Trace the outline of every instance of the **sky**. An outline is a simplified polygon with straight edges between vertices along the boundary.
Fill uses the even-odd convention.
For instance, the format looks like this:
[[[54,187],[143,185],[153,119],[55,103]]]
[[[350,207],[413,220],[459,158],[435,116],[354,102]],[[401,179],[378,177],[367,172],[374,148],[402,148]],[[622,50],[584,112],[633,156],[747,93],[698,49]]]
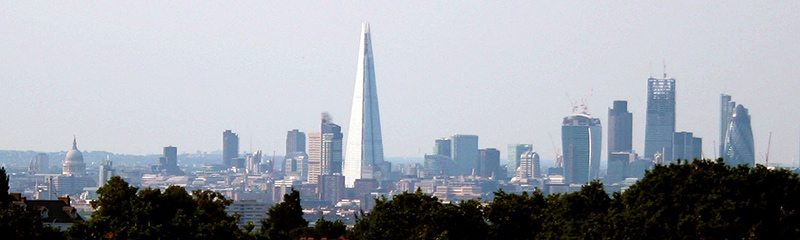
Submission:
[[[430,1],[377,1],[359,2],[303,1],[135,1],[123,2],[73,1],[2,1],[0,11],[0,149],[51,151],[69,150],[73,136],[77,136],[79,149],[134,154],[159,153],[164,145],[178,146],[179,152],[214,151],[222,149],[222,132],[229,128],[240,135],[242,151],[260,150],[283,154],[287,130],[319,131],[320,112],[329,112],[346,134],[352,100],[361,22],[370,21],[385,152],[386,157],[420,157],[430,152],[435,139],[458,133],[479,135],[481,148],[499,148],[504,159],[509,143],[531,143],[544,159],[552,159],[560,145],[560,119],[572,113],[572,104],[586,98],[591,115],[600,118],[607,129],[607,111],[614,100],[627,100],[634,117],[634,149],[643,152],[647,78],[666,76],[677,79],[677,131],[689,131],[703,138],[704,156],[712,158],[719,140],[719,95],[725,91],[751,111],[757,163],[763,163],[771,130],[770,163],[789,165],[797,161],[800,150],[800,66],[800,1],[610,1],[584,2],[540,1],[474,2]]]

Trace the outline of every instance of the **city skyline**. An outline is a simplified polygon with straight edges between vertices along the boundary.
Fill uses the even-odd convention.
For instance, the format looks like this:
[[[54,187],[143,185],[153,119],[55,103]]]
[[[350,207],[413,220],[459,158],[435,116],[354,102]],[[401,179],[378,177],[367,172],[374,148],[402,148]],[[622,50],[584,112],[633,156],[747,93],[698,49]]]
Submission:
[[[591,112],[600,113],[617,99],[627,100],[633,116],[633,150],[643,154],[647,76],[660,76],[664,59],[670,76],[677,78],[676,130],[687,130],[706,140],[703,151],[707,159],[718,155],[718,99],[719,93],[730,93],[751,110],[756,163],[762,163],[769,131],[774,130],[769,162],[789,165],[798,155],[800,116],[792,89],[800,89],[793,64],[800,61],[799,49],[793,42],[799,35],[798,3],[741,3],[722,5],[699,3],[605,5],[567,6],[558,3],[506,5],[455,6],[433,3],[424,8],[386,5],[381,7],[366,5],[349,7],[313,6],[277,6],[263,17],[266,6],[200,5],[197,9],[215,14],[200,19],[185,5],[165,3],[152,14],[103,4],[87,6],[72,5],[32,6],[27,3],[12,3],[1,18],[0,77],[10,85],[0,90],[4,107],[0,109],[0,149],[64,151],[63,140],[73,135],[80,136],[84,150],[104,150],[122,153],[149,154],[171,143],[188,152],[220,150],[219,130],[231,129],[240,134],[242,149],[272,151],[284,149],[286,130],[312,131],[320,111],[328,111],[337,116],[348,116],[349,95],[352,91],[354,26],[367,19],[382,33],[376,36],[382,106],[385,155],[393,157],[421,157],[430,151],[430,139],[466,132],[480,136],[480,148],[503,148],[513,142],[531,143],[544,160],[555,158],[549,135],[559,139],[558,122],[569,111],[570,103],[564,93],[575,99],[591,91]],[[290,16],[301,8],[320,14],[308,20]],[[595,18],[582,19],[590,8]],[[129,7],[142,8],[144,4],[131,3]],[[251,20],[238,26],[239,18]],[[562,17],[551,10],[563,9]],[[780,111],[773,106],[790,105]],[[607,124],[604,114],[596,115]]]

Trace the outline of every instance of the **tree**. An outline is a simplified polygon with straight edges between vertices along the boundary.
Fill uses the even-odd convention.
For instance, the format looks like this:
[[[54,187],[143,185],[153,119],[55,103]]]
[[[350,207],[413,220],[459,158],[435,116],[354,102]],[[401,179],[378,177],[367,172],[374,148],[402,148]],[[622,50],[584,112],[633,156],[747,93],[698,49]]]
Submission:
[[[786,170],[771,170],[761,165],[754,168],[743,165],[731,168],[720,159],[716,161],[704,160],[657,166],[641,180],[619,196],[616,203],[612,205],[614,238],[641,239],[661,238],[666,239],[800,239],[800,182],[797,175]]]
[[[58,231],[50,227],[45,226],[42,222],[38,214],[32,214],[21,206],[14,204],[9,194],[9,178],[4,167],[0,167],[0,236],[4,239],[61,239],[64,237]]]
[[[308,221],[303,218],[302,207],[300,201],[300,193],[292,188],[292,192],[283,195],[284,201],[275,205],[268,210],[268,218],[261,220],[262,227],[260,232],[271,240],[290,239],[297,238],[308,225]]]
[[[487,220],[491,222],[490,228],[491,230],[490,235],[492,239],[534,239],[542,230],[542,224],[544,220],[544,212],[546,207],[545,198],[541,191],[535,191],[530,195],[525,191],[521,195],[515,194],[509,194],[501,190],[494,193],[495,197],[494,201],[486,208],[486,214]]]
[[[0,204],[4,204],[9,203],[11,202],[11,198],[9,195],[9,187],[10,189],[9,182],[10,178],[9,178],[4,167],[0,167]]]
[[[170,186],[162,194],[161,190],[148,188],[140,190],[131,186],[120,177],[112,177],[107,184],[97,190],[99,197],[90,203],[96,209],[90,220],[74,225],[66,232],[71,239],[226,239],[241,239],[244,235],[237,226],[238,219],[233,216],[228,216],[224,209],[232,202],[218,192],[195,190],[190,196],[183,187],[175,186]]]
[[[376,199],[376,204],[372,211],[357,220],[351,237],[357,239],[479,239],[484,236],[487,228],[479,203],[475,201],[468,201],[460,205],[444,204],[440,203],[436,197],[427,195],[418,190],[414,193],[404,193],[396,195],[390,200],[383,198]]]

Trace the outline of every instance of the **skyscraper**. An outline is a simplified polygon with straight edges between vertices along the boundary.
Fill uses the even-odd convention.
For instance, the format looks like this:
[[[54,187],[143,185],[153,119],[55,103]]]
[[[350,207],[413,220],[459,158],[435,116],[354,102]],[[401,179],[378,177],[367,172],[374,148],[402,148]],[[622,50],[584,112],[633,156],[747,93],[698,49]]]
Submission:
[[[318,180],[321,175],[342,174],[342,138],[341,127],[333,123],[331,117],[327,113],[323,113],[321,121],[321,133],[313,133],[309,134],[308,143],[308,183],[314,184],[318,183]]]
[[[675,160],[672,156],[672,148],[675,129],[675,93],[675,79],[671,78],[667,79],[665,74],[663,79],[649,78],[648,83],[646,121],[645,138],[645,147],[644,158],[650,159],[654,159],[657,153],[661,155],[664,160],[662,163],[667,164]]]
[[[285,156],[287,156],[293,152],[306,152],[306,138],[305,133],[301,132],[297,129],[292,130],[287,132],[286,145],[286,151]]]
[[[725,152],[725,142],[726,136],[733,112],[737,104],[733,101],[731,96],[723,92],[720,96],[720,114],[719,137],[719,156],[724,158]]]
[[[725,143],[725,153],[723,157],[723,161],[733,166],[744,164],[751,166],[755,166],[754,145],[753,135],[751,127],[751,120],[748,109],[739,104],[736,107],[733,112],[726,136]]]
[[[509,144],[508,147],[507,166],[506,164],[507,172],[507,177],[513,177],[516,175],[517,169],[520,165],[520,159],[522,154],[529,151],[532,151],[532,144]]]
[[[597,118],[591,118],[587,113],[577,113],[564,118],[562,122],[562,143],[563,155],[564,175],[566,183],[584,184],[593,179],[597,179],[599,176],[600,156],[602,148],[602,129],[600,120]]]
[[[435,144],[433,150],[433,155],[439,155],[444,156],[451,157],[451,142],[449,139],[443,138],[444,139],[439,139],[435,140]]]
[[[229,168],[233,166],[233,159],[238,158],[239,146],[239,139],[238,135],[230,130],[223,131],[223,160],[222,164],[224,168]]]
[[[702,157],[702,139],[698,137],[694,137],[692,132],[688,132],[683,131],[674,133],[673,156],[676,159],[688,160],[701,159]]]
[[[112,165],[112,161],[111,161],[107,159],[107,160],[102,163],[99,168],[98,185],[98,187],[103,187],[106,183],[111,177],[116,175],[116,173],[115,169],[113,169]]]
[[[371,179],[375,177],[377,166],[382,165],[384,160],[379,109],[374,66],[369,24],[365,22],[362,26],[361,39],[359,49],[358,62],[351,115],[344,166],[344,173],[347,187],[353,187],[355,180],[364,178]]]
[[[480,167],[479,165],[480,172],[480,176],[485,177],[494,177],[499,174],[505,174],[505,172],[501,173],[498,172],[500,168],[499,166],[500,160],[500,151],[494,148],[489,148],[485,149],[479,149],[480,161]]]
[[[608,152],[609,156],[614,152],[632,152],[632,113],[627,110],[627,101],[618,100],[613,102],[613,108],[608,110]]]
[[[526,151],[520,154],[520,165],[516,168],[515,177],[522,178],[536,178],[541,177],[540,161],[538,153],[531,150]]]
[[[452,148],[451,146],[452,154],[452,159],[455,165],[457,174],[464,174],[468,175],[473,173],[480,174],[480,167],[478,147],[478,136],[472,135],[455,134],[451,138]]]

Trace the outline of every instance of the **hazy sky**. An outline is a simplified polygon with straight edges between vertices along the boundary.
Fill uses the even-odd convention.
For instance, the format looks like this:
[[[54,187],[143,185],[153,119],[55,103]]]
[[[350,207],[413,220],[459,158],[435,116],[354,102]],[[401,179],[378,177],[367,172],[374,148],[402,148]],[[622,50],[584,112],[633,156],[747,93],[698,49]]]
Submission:
[[[627,100],[634,115],[634,150],[643,152],[646,78],[662,75],[662,61],[666,62],[668,75],[677,81],[677,130],[690,131],[703,138],[705,157],[713,157],[718,136],[719,94],[725,91],[751,111],[758,162],[763,162],[769,131],[773,131],[770,161],[790,164],[800,150],[800,1],[730,1],[600,2],[522,1],[510,3],[417,2],[243,1],[127,1],[123,2],[29,1],[2,1],[0,13],[0,149],[54,151],[67,150],[76,134],[80,149],[139,154],[157,153],[166,145],[177,146],[180,152],[221,150],[222,132],[228,128],[239,134],[243,151],[258,150],[284,152],[286,130],[319,131],[320,112],[327,111],[347,130],[356,69],[360,22],[370,21],[386,157],[418,157],[430,152],[434,139],[460,133],[480,135],[480,148],[497,147],[505,157],[508,143],[532,143],[544,158],[553,158],[554,150],[549,136],[560,146],[560,121],[572,111],[568,95],[575,101],[588,96],[589,111],[606,125],[607,110],[615,99]]]

